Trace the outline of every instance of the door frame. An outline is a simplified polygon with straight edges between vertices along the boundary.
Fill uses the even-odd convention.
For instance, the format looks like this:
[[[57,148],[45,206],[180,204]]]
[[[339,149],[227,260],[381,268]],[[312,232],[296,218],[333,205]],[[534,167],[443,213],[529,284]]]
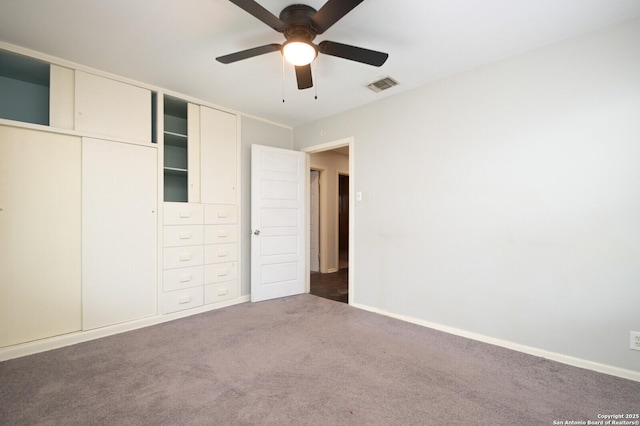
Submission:
[[[348,281],[348,305],[354,304],[355,298],[354,284],[355,274],[355,240],[354,236],[356,211],[355,194],[355,182],[356,178],[355,171],[355,141],[353,136],[303,148],[299,151],[306,153],[306,188],[310,187],[310,173],[311,167],[309,154],[317,153],[347,146],[349,147],[349,204],[350,208],[349,221],[349,245],[348,256],[349,260]],[[309,191],[307,191],[306,198],[307,221],[306,228],[306,239],[310,242],[310,198]],[[310,265],[310,244],[306,244],[306,252],[305,259],[306,265]],[[310,272],[307,272],[305,280],[306,292],[310,292]]]
[[[322,272],[321,264],[322,264],[320,255],[322,246],[321,241],[321,228],[320,224],[321,216],[321,207],[320,200],[322,199],[321,190],[321,182],[322,176],[325,170],[321,168],[315,168],[311,167],[313,168],[309,168],[310,172],[317,172],[318,174],[318,239],[317,243],[318,247],[318,270],[314,272]],[[309,206],[308,210],[309,224],[309,229],[311,226],[311,189],[309,184]],[[311,235],[309,235],[308,244],[311,248]],[[309,264],[309,271],[312,272],[311,265],[311,261]],[[310,252],[310,258],[311,256],[311,250]]]

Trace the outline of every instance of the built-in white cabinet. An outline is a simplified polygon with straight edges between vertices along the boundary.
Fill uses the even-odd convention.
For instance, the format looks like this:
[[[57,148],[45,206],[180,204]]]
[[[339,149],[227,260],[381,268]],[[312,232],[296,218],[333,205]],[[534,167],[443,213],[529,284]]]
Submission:
[[[239,299],[238,116],[156,91],[99,72],[55,64],[0,49],[0,233],[0,357],[10,346],[71,333],[66,343],[91,330],[92,335],[127,329],[126,323],[151,317]]]
[[[163,233],[164,237],[163,260],[163,313],[170,313],[203,305],[225,301],[238,297],[238,243],[237,206],[233,205],[186,203],[164,203],[164,222]]]
[[[0,125],[0,347],[12,345],[80,330],[82,326],[81,303],[81,141],[78,137],[10,126]]]
[[[164,314],[201,306],[204,301],[203,281],[204,249],[204,206],[197,203],[179,203],[164,203],[163,250],[163,283],[162,310]]]
[[[238,241],[238,211],[236,205],[226,204],[204,204],[204,260],[205,264],[204,271],[204,304],[220,302],[236,298],[239,294],[238,269],[239,246]]]
[[[150,143],[152,139],[152,98],[150,90],[82,71],[75,70],[75,130],[86,133],[133,141]]]
[[[237,298],[239,294],[238,267],[238,166],[237,116],[217,109],[191,103],[170,97],[164,97],[164,204],[163,249],[163,313],[169,313]]]
[[[114,142],[106,140],[83,138],[82,150],[82,295],[83,329],[91,329],[155,315],[157,303],[157,153],[156,147]]]

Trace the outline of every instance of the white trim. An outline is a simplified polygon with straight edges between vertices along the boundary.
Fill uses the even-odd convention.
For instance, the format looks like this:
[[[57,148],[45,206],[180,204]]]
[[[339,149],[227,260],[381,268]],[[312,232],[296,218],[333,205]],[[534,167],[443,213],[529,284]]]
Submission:
[[[301,151],[310,154],[330,150],[338,148],[352,144],[354,141],[354,137],[345,138],[308,147],[302,148]]]
[[[631,380],[640,382],[640,372],[621,368],[588,360],[573,357],[562,354],[520,344],[448,326],[390,312],[363,304],[351,303],[353,307],[382,315],[425,327],[501,347],[577,367]]]
[[[250,296],[247,295],[228,301],[203,306],[165,315],[159,315],[87,331],[81,331],[7,347],[0,349],[0,361],[5,361],[11,359],[46,351],[72,345],[142,328],[159,324],[234,305],[250,301]]]

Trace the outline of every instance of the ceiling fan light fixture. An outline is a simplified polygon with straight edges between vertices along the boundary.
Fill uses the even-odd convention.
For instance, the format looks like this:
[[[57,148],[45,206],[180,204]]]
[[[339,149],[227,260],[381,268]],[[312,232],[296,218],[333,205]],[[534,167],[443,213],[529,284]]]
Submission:
[[[296,66],[302,66],[310,64],[317,56],[317,51],[315,47],[309,43],[302,41],[288,41],[283,45],[282,52],[283,55],[288,62]]]

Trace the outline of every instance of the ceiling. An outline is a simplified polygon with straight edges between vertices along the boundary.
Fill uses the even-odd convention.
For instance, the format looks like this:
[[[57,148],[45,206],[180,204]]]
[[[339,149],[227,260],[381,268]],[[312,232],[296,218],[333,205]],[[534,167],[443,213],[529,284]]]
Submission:
[[[281,54],[275,52],[228,65],[215,62],[216,57],[257,46],[285,41],[281,35],[227,0],[186,0],[166,2],[150,0],[0,0],[0,41],[20,46],[174,91],[234,110],[290,126],[296,126],[415,88],[432,81],[534,48],[640,16],[640,0],[406,0],[399,2],[384,0],[366,0],[313,42],[329,40],[390,53],[388,61],[379,68],[324,55],[319,56],[314,66],[314,88],[298,91],[292,66],[283,67]],[[367,84],[389,75],[401,84],[377,94],[366,88]],[[276,15],[293,0],[258,0],[260,4]],[[318,10],[326,0],[307,0],[307,4]]]

